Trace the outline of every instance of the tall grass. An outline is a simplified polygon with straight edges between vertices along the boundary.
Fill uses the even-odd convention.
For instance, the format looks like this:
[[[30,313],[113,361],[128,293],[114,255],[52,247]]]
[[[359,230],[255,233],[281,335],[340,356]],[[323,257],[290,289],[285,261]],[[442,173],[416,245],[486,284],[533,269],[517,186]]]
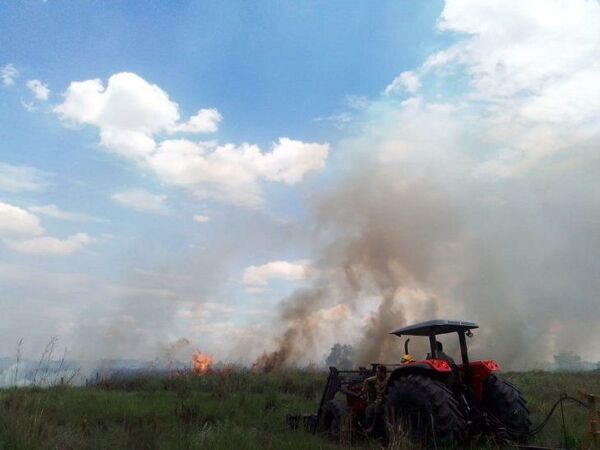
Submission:
[[[203,376],[183,374],[170,378],[148,377],[128,380],[104,381],[95,386],[83,387],[56,386],[48,388],[30,387],[0,391],[0,448],[5,449],[241,449],[333,449],[339,446],[301,430],[291,431],[285,425],[285,414],[316,411],[326,377],[324,373],[308,370],[287,370],[276,373],[261,374],[239,371],[226,374],[210,374]],[[534,423],[540,421],[562,391],[575,396],[578,387],[600,394],[600,374],[557,374],[529,372],[505,374],[507,378],[521,388],[529,403]],[[559,417],[554,418],[543,432],[531,442],[542,445],[580,448],[588,430],[586,411],[565,406],[565,423],[568,433],[566,441],[561,443],[561,422]],[[360,448],[379,448],[378,443],[363,441]]]

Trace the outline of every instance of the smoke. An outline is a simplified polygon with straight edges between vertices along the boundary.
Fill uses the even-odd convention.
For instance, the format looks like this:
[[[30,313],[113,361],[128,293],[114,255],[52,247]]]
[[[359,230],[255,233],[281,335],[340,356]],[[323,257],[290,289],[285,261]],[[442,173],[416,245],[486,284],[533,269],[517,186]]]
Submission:
[[[600,349],[588,335],[600,325],[596,297],[600,284],[600,263],[597,249],[600,242],[600,160],[598,153],[600,130],[593,115],[600,112],[600,98],[595,87],[584,83],[580,88],[589,90],[588,106],[580,108],[583,92],[569,90],[558,102],[553,89],[569,85],[589,71],[599,74],[587,52],[574,57],[570,73],[557,64],[536,65],[537,72],[531,74],[532,62],[512,59],[513,52],[530,52],[533,60],[540,57],[535,43],[545,36],[554,36],[558,32],[531,11],[523,11],[516,2],[508,11],[536,24],[535,37],[522,40],[511,24],[474,5],[462,14],[458,3],[448,2],[442,16],[440,29],[465,32],[461,19],[476,27],[461,42],[429,58],[414,75],[424,82],[423,92],[414,94],[415,88],[397,97],[383,96],[372,101],[355,122],[354,132],[335,147],[331,183],[312,200],[312,225],[315,229],[316,277],[311,288],[293,294],[283,302],[280,319],[284,325],[281,361],[288,364],[322,350],[320,343],[330,324],[316,322],[320,309],[340,303],[346,305],[356,319],[365,319],[354,337],[358,363],[400,358],[402,343],[388,333],[408,322],[437,318],[476,320],[481,327],[470,347],[474,357],[496,358],[508,368],[527,368],[567,349],[600,357]],[[567,26],[569,39],[576,35],[591,48],[600,49],[600,43],[582,31]],[[460,70],[471,82],[461,93],[447,86]],[[578,6],[600,22],[600,5],[580,1]],[[496,41],[487,34],[506,36],[502,54],[495,53]],[[491,54],[504,69],[486,69]],[[548,46],[568,45],[559,40]],[[387,93],[401,89],[395,85]]]
[[[362,364],[377,360],[381,361],[402,354],[398,339],[388,333],[407,322],[403,302],[407,298],[420,302],[412,310],[412,316],[432,312],[437,306],[422,288],[432,283],[439,268],[436,262],[444,248],[450,245],[458,235],[460,217],[443,191],[422,179],[409,184],[398,180],[393,172],[383,171],[371,164],[360,164],[360,170],[347,174],[334,190],[319,199],[314,206],[314,216],[317,220],[318,236],[325,236],[325,242],[319,249],[320,270],[312,288],[298,290],[282,303],[279,320],[288,325],[276,353],[281,364],[294,355],[293,361],[314,350],[323,330],[317,316],[323,308],[341,301],[351,311],[357,314],[362,310],[362,303],[374,297],[380,299],[379,304],[362,325],[359,340],[356,344],[356,360]]]
[[[439,143],[440,159],[431,148],[416,146],[413,151],[422,153],[407,166],[405,158],[357,164],[336,181],[336,188],[313,204],[313,216],[317,230],[318,275],[312,288],[299,290],[281,303],[280,320],[287,325],[278,352],[278,362],[292,362],[320,350],[318,343],[324,327],[314,320],[321,309],[341,302],[360,315],[364,301],[375,297],[380,300],[357,334],[357,361],[362,364],[372,361],[398,360],[402,350],[400,341],[388,333],[408,322],[438,318],[476,320],[483,327],[472,347],[474,354],[497,358],[509,367],[529,367],[533,362],[549,359],[553,352],[569,349],[591,352],[598,349],[585,348],[585,334],[598,325],[598,316],[593,314],[594,296],[600,286],[598,258],[590,250],[600,238],[600,229],[590,226],[600,221],[600,207],[593,193],[600,186],[591,176],[599,166],[583,164],[565,170],[542,167],[525,178],[491,179],[476,175],[480,163],[467,161],[459,151],[449,164],[443,138]],[[372,154],[405,136],[400,126],[388,131],[388,137],[375,148],[358,149],[354,156],[359,162],[365,153]],[[427,114],[429,124],[438,127],[457,118]],[[460,135],[456,140],[467,148],[473,143]],[[405,157],[415,158],[412,152]]]

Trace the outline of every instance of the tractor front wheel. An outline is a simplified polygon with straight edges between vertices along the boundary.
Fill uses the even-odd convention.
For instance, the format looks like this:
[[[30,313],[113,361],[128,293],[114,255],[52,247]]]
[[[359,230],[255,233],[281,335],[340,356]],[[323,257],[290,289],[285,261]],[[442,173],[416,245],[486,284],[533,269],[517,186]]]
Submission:
[[[466,425],[464,417],[460,410],[458,403],[449,389],[441,382],[421,374],[411,374],[400,378],[391,386],[386,399],[386,426],[389,445],[401,445],[405,442],[426,447],[452,446],[464,442]]]
[[[494,431],[502,438],[506,437],[510,440],[518,442],[522,442],[526,441],[530,426],[529,413],[525,400],[518,389],[512,384],[491,374],[486,380],[484,387],[484,402],[496,422],[499,429]]]

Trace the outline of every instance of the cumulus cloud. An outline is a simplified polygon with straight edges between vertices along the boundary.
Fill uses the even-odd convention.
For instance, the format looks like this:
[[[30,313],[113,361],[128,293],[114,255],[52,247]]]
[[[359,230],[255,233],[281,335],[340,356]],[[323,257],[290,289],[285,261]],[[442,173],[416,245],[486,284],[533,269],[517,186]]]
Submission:
[[[536,0],[528,2],[510,2],[501,6],[468,0],[447,2],[438,24],[439,30],[465,34],[469,36],[446,49],[431,55],[422,66],[421,71],[445,74],[462,68],[469,76],[471,90],[469,94],[470,99],[484,102],[491,117],[487,125],[496,136],[503,139],[511,135],[512,147],[523,156],[507,164],[504,150],[496,163],[500,173],[510,175],[522,173],[534,167],[536,163],[575,145],[584,145],[600,128],[596,119],[600,113],[600,66],[597,56],[600,52],[600,36],[596,31],[600,26],[600,7],[597,2],[583,0],[574,2]]]
[[[525,2],[510,2],[506,5],[479,2],[475,0],[447,1],[438,24],[439,30],[463,34],[468,37],[446,49],[430,56],[424,64],[425,69],[447,67],[452,64],[463,66],[468,73],[476,97],[494,100],[522,93],[531,94],[535,97],[583,72],[598,71],[597,57],[600,40],[597,31],[600,20],[597,2],[583,0],[574,2],[536,0]],[[581,95],[586,95],[590,85],[584,85]]]
[[[200,133],[213,133],[218,131],[218,124],[221,122],[222,118],[221,114],[215,109],[201,109],[184,124],[176,125],[171,128],[171,132]]]
[[[262,155],[262,161],[257,161],[256,164],[259,168],[259,173],[262,173],[267,180],[280,181],[292,185],[301,181],[307,172],[318,171],[324,167],[329,148],[328,144],[308,143],[287,138],[280,138],[278,142],[274,144],[272,152]]]
[[[85,245],[89,244],[92,240],[86,233],[78,233],[62,239],[46,236],[23,240],[11,241],[7,243],[10,248],[19,252],[31,254],[55,255],[59,256],[70,255],[82,249]]]
[[[600,114],[600,66],[597,56],[600,52],[600,8],[597,2],[582,0],[574,2],[534,0],[526,2],[511,1],[498,4],[473,0],[447,0],[436,27],[443,32],[451,32],[463,37],[447,48],[432,54],[414,71],[403,72],[386,87],[385,93],[389,94],[402,90],[413,94],[420,88],[421,80],[436,76],[437,83],[429,85],[438,96],[452,98],[450,86],[456,86],[456,77],[466,76],[469,84],[468,92],[461,92],[459,87],[454,88],[466,101],[477,102],[487,115],[480,118],[492,137],[498,140],[510,140],[510,145],[485,160],[479,172],[500,178],[527,173],[543,160],[555,157],[565,150],[576,145],[587,145],[600,128],[596,119]]]
[[[322,168],[328,151],[328,144],[306,143],[285,138],[281,138],[278,142],[273,144],[272,152],[262,153],[258,146],[245,143],[237,147],[232,144],[218,145],[211,143],[196,143],[186,140],[166,140],[161,143],[155,153],[148,158],[147,164],[161,179],[169,183],[186,188],[201,198],[211,198],[221,201],[247,207],[259,207],[262,202],[262,191],[258,180],[263,179],[283,182],[290,185],[300,182],[307,172]]]
[[[44,101],[48,100],[50,94],[50,90],[47,85],[36,79],[32,80],[28,80],[26,84],[27,88],[31,91],[35,99],[39,101]]]
[[[205,223],[210,221],[211,220],[209,216],[203,215],[194,215],[193,218],[194,221],[198,223]]]
[[[419,76],[415,72],[411,71],[404,71],[390,83],[386,87],[383,94],[389,95],[399,91],[405,91],[411,94],[413,94],[417,92],[421,86],[421,82]]]
[[[48,205],[32,206],[28,208],[31,212],[38,214],[46,216],[54,219],[66,221],[81,222],[96,222],[101,221],[101,219],[85,214],[66,211],[61,209],[57,206],[53,204]]]
[[[6,203],[0,202],[0,235],[4,236],[9,235],[38,235],[42,234],[44,230],[40,224],[39,219],[33,214],[24,209]]]
[[[79,250],[93,240],[88,235],[80,232],[63,239],[49,236],[44,236],[44,230],[37,216],[31,212],[17,206],[11,205],[6,203],[0,202],[0,236],[8,247],[15,251],[32,254],[69,255]],[[46,210],[60,215],[61,211],[54,208],[46,208]],[[37,237],[20,238],[18,236],[36,236]]]
[[[306,279],[310,273],[310,261],[306,260],[293,261],[295,262],[281,261],[274,261],[258,266],[250,266],[244,270],[243,277],[243,281],[247,288],[251,290],[259,290],[267,286],[269,281],[275,279],[290,281],[298,281]]]
[[[143,212],[162,213],[167,211],[168,209],[165,203],[167,197],[164,195],[156,195],[142,189],[132,189],[115,193],[111,196],[112,200],[124,206]]]
[[[66,122],[72,124],[89,124],[99,128],[101,144],[110,150],[132,159],[138,159],[152,152],[154,145],[153,134],[166,130],[176,125],[179,118],[178,105],[170,100],[165,92],[157,86],[149,83],[133,73],[119,73],[110,77],[106,87],[97,79],[71,83],[64,95],[64,102],[53,109]]]
[[[162,133],[206,133],[216,131],[222,116],[216,109],[202,109],[186,123],[179,123],[179,108],[164,91],[133,73],[121,73],[110,76],[106,88],[99,79],[71,83],[64,96],[64,102],[53,109],[66,124],[77,125],[86,124],[98,127],[101,145],[113,152],[133,161],[143,170],[152,172],[163,181],[185,188],[198,196],[248,207],[259,207],[262,202],[261,180],[276,181],[292,185],[301,181],[307,173],[321,169],[325,163],[329,148],[328,144],[307,143],[283,137],[273,144],[272,152],[263,153],[258,146],[245,143],[238,146],[231,144],[219,145],[213,142],[196,142],[185,139],[168,139],[156,142],[155,135]]]
[[[46,178],[47,174],[33,167],[13,165],[0,162],[0,190],[10,192],[34,192],[43,190],[47,185]]]
[[[2,79],[2,82],[5,87],[9,87],[14,85],[16,79],[19,73],[15,66],[10,63],[0,69],[0,79]]]

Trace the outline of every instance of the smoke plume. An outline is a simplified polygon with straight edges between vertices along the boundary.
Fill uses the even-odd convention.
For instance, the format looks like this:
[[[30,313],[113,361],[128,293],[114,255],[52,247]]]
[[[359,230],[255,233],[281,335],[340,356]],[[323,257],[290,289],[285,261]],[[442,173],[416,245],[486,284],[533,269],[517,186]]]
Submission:
[[[284,362],[290,363],[321,350],[315,343],[330,324],[319,324],[317,318],[321,309],[342,303],[363,324],[355,335],[358,363],[399,358],[402,343],[387,333],[409,322],[437,318],[476,320],[482,326],[471,345],[473,356],[496,358],[508,368],[526,368],[548,359],[556,352],[567,350],[600,356],[600,349],[588,337],[600,325],[596,298],[600,285],[600,263],[597,249],[600,242],[600,160],[598,156],[600,99],[593,84],[585,82],[588,73],[599,74],[592,49],[600,50],[600,41],[577,27],[552,28],[535,12],[523,10],[515,3],[497,16],[475,4],[448,1],[439,22],[439,30],[470,34],[460,42],[431,56],[410,76],[420,82],[403,89],[400,76],[355,119],[353,131],[334,148],[330,181],[312,201],[317,276],[312,288],[293,294],[282,303]],[[554,45],[566,51],[575,38],[589,45],[569,61],[570,69],[545,58],[536,43],[553,38]],[[600,24],[600,5],[580,1],[570,13]],[[535,26],[535,32],[525,38],[516,31],[512,14]],[[470,81],[466,88],[450,86],[459,72]],[[503,52],[497,52],[497,36],[503,36]],[[528,52],[529,59],[512,59],[513,54]],[[553,3],[552,9],[560,12],[561,6]],[[579,89],[565,89],[575,83]]]

